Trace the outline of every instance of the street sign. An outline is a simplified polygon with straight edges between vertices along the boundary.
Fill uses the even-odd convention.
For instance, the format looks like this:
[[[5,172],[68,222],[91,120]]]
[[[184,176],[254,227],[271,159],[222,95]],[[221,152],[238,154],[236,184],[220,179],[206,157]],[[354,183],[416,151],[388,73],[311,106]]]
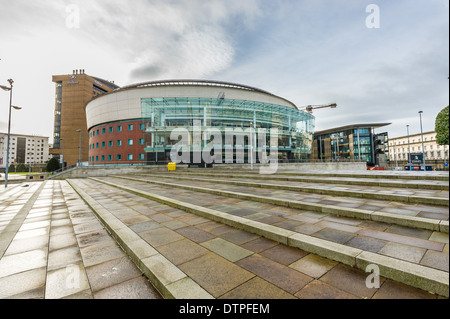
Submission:
[[[422,164],[423,162],[423,153],[412,153],[410,154],[411,158],[411,163],[414,164]]]

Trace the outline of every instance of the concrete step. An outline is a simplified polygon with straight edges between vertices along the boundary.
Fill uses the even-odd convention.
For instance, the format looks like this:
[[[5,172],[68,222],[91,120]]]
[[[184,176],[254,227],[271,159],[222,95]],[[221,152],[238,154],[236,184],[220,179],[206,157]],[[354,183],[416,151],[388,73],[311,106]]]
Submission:
[[[332,189],[323,187],[288,185],[286,183],[274,182],[270,183],[264,182],[256,182],[249,178],[245,180],[233,180],[225,178],[218,179],[202,177],[190,177],[172,174],[143,174],[143,176],[163,177],[173,179],[197,181],[201,181],[213,183],[227,184],[241,186],[245,186],[267,188],[280,190],[284,190],[322,194],[337,196],[342,196],[372,199],[377,199],[402,202],[408,203],[427,204],[446,206],[449,206],[448,192],[444,192],[447,197],[410,195],[403,195],[391,193],[379,192],[374,191],[373,188],[366,191],[356,190],[352,190]]]
[[[298,248],[313,254],[362,270],[366,270],[367,266],[374,264],[378,266],[381,272],[381,276],[415,287],[448,297],[448,272],[383,255],[337,243],[268,224],[197,205],[140,189],[141,187],[126,185],[124,177],[122,179],[100,178],[90,179],[157,202],[198,215],[205,218],[240,229],[289,246]],[[135,236],[133,240],[139,240]]]
[[[178,170],[178,171],[172,173],[178,175],[201,176],[216,178],[216,177],[239,178],[249,178],[257,180],[268,180],[281,181],[298,182],[323,183],[345,185],[375,186],[386,187],[408,188],[415,189],[445,190],[449,190],[449,181],[433,180],[421,180],[399,179],[368,178],[350,177],[339,177],[317,176],[296,176],[298,175],[289,176],[277,174],[269,175],[263,175],[255,173],[237,173],[233,172],[225,173],[220,172],[202,173]]]
[[[404,171],[400,172],[394,171],[321,171],[304,171],[298,170],[287,171],[279,170],[275,175],[299,176],[342,177],[368,178],[393,179],[416,180],[426,180],[449,181],[449,172],[412,172]],[[226,169],[215,168],[214,170],[206,169],[197,169],[197,172],[208,173],[228,173],[232,172],[238,174],[259,174],[258,169],[253,172],[230,168]]]
[[[194,186],[188,183],[179,183],[158,181],[151,178],[136,178],[124,176],[120,176],[120,178],[161,185],[180,188],[192,191],[219,195],[271,204],[280,206],[331,214],[348,217],[382,222],[394,224],[402,226],[431,230],[449,233],[448,220],[444,220],[427,218],[375,211],[357,208],[351,208],[342,206],[309,202],[298,200],[290,200],[286,198],[281,198],[268,195],[262,195],[254,194],[255,190],[247,189],[239,191],[229,191],[220,189],[217,183],[215,188]]]

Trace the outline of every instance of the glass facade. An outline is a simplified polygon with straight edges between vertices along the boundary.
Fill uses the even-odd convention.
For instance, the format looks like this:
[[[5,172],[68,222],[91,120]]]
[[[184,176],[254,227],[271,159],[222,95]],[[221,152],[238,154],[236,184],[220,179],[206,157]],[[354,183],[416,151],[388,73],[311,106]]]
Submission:
[[[316,133],[314,138],[313,149],[314,155],[312,159],[322,161],[361,161],[366,162],[370,165],[384,165],[386,161],[382,158],[385,156],[384,145],[387,139],[386,133],[378,134],[374,134],[374,127],[360,127],[351,126],[343,128],[339,128]]]
[[[368,162],[373,162],[373,152],[372,141],[373,137],[369,128],[361,128],[353,130],[354,142],[354,158],[357,159]]]
[[[178,98],[147,98],[141,99],[142,118],[146,125],[144,147],[149,156],[148,161],[156,160],[158,156],[161,161],[169,158],[171,148],[179,141],[170,139],[171,132],[178,127],[186,128],[191,134],[199,122],[203,133],[208,128],[218,129],[222,134],[222,147],[236,149],[236,144],[231,145],[225,138],[225,132],[230,129],[240,128],[244,129],[253,128],[257,134],[258,129],[266,129],[267,133],[266,140],[266,151],[270,145],[270,128],[278,128],[278,155],[280,159],[292,160],[311,159],[313,135],[315,126],[315,119],[313,115],[292,107],[252,101],[217,98]],[[252,142],[247,138],[242,148],[248,150]],[[202,138],[202,146],[206,146],[207,140]],[[191,142],[189,147],[193,152],[193,146]],[[224,157],[226,152],[222,152]]]
[[[54,123],[54,141],[53,148],[60,148],[61,128],[61,120],[62,98],[62,82],[56,82],[55,106]]]

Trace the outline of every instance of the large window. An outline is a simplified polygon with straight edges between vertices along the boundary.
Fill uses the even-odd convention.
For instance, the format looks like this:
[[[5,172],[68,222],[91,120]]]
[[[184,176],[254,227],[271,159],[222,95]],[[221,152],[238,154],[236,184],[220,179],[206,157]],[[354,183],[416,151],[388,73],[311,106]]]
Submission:
[[[61,128],[61,120],[62,98],[62,82],[56,82],[55,106],[54,123],[54,143],[53,147],[57,149],[60,148]]]
[[[197,124],[201,125],[202,129],[211,128],[217,129],[224,133],[229,128],[240,128],[244,130],[251,128],[257,129],[266,129],[268,134],[271,128],[277,128],[279,136],[278,143],[280,157],[288,159],[299,159],[311,157],[312,149],[312,142],[315,125],[315,118],[310,114],[291,107],[252,101],[206,98],[148,98],[141,101],[143,119],[151,119],[151,127],[147,128],[145,136],[145,144],[151,146],[145,149],[150,153],[155,153],[157,147],[159,152],[169,151],[177,141],[171,141],[169,137],[172,130],[178,127],[183,127],[192,131]],[[243,146],[247,151],[251,145],[247,135]],[[270,145],[270,137],[267,133],[266,148]],[[226,141],[222,140],[222,144],[226,148]],[[236,148],[236,144],[227,146]]]

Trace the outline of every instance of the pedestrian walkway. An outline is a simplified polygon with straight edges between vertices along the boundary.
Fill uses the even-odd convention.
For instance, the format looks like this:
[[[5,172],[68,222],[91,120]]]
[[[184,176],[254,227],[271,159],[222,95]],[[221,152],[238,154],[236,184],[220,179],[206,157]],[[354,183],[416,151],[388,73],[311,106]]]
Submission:
[[[221,299],[341,299],[448,298],[448,208],[443,201],[436,205],[426,203],[363,198],[353,196],[277,189],[277,184],[334,190],[340,188],[354,192],[361,185],[353,185],[259,179],[259,175],[236,177],[237,171],[225,178],[220,169],[215,174],[208,170],[190,170],[173,174],[161,173],[148,175],[120,176],[25,183],[0,191],[0,298],[137,298],[158,299],[162,298]],[[382,196],[384,187],[391,189],[398,195],[446,198],[441,189],[429,189],[396,187],[392,186],[363,186],[362,191],[377,189]],[[381,272],[379,287],[369,280],[374,278],[369,270],[375,264]],[[445,186],[445,180],[432,179],[431,173],[427,182]],[[263,183],[274,185],[276,188],[256,186]],[[343,216],[345,212],[352,212],[353,216]],[[358,180],[373,179],[366,176]]]
[[[0,298],[28,299],[93,298],[162,298],[159,294],[107,232],[85,203],[65,181],[46,181],[27,184],[4,191],[0,196],[0,244]]]
[[[224,250],[230,246],[234,247],[234,253],[230,253],[228,262],[233,261],[241,267],[248,261],[256,262],[250,270],[256,272],[262,269],[272,272],[269,268],[278,269],[286,269],[299,271],[302,275],[310,276],[310,282],[304,287],[298,281],[292,291],[294,297],[307,296],[308,290],[323,284],[315,282],[330,278],[334,272],[324,276],[334,268],[345,269],[355,276],[353,282],[359,277],[360,288],[365,287],[365,280],[367,276],[365,272],[302,250],[283,245],[274,240],[268,240],[262,236],[233,227],[205,219],[196,215],[186,213],[186,211],[171,207],[135,194],[116,190],[108,185],[103,185],[97,180],[70,181],[84,189],[108,211],[114,214],[132,229],[142,238],[157,247],[153,247],[161,253],[164,245],[172,245],[165,248],[176,256],[182,255],[186,249],[175,250],[176,243],[181,244],[183,236],[188,236],[189,241],[195,241],[203,247],[214,248],[213,252]],[[167,189],[159,186],[154,186],[151,190],[166,196],[211,208],[215,205],[232,205],[233,199],[224,198],[220,199],[210,198],[204,194],[189,194],[176,189],[171,192]],[[271,260],[263,267],[265,254],[272,255],[269,252],[247,249],[261,241],[270,243],[278,248],[271,247],[278,259]],[[103,181],[113,181],[117,185],[132,185],[134,189],[149,190],[152,185],[144,183],[138,183],[116,178],[102,178]],[[237,216],[251,216],[268,208],[253,206],[253,210],[244,206],[240,201],[235,208]],[[352,296],[362,298],[371,298],[381,296],[386,288],[377,294],[373,289],[366,290],[366,295],[357,294]],[[181,270],[198,283],[204,275],[196,274],[200,277],[195,279],[195,273],[189,273],[190,268]],[[264,279],[285,290],[280,282],[266,274]],[[305,268],[309,267],[321,269],[314,278]],[[214,265],[215,275],[209,274],[205,277],[216,277],[223,271],[218,271],[218,265]],[[250,297],[251,293],[247,291],[240,298]],[[336,289],[342,290],[344,283],[340,283]],[[214,298],[225,297],[224,296],[212,294]],[[440,243],[438,249],[444,248],[444,244]],[[189,258],[194,258],[196,254],[189,254]],[[283,263],[279,264],[283,258],[288,258]],[[290,255],[295,255],[289,258],[287,251],[291,251]],[[276,250],[286,250],[283,252],[275,253]],[[379,243],[388,243],[380,239]],[[222,257],[228,255],[222,251]],[[205,290],[212,289],[206,285]],[[290,284],[297,281],[289,280]],[[100,198],[94,198],[97,193]],[[204,268],[201,274],[206,274]],[[278,215],[283,215],[281,210]],[[350,279],[346,277],[345,282]],[[256,288],[255,293],[260,290]]]

